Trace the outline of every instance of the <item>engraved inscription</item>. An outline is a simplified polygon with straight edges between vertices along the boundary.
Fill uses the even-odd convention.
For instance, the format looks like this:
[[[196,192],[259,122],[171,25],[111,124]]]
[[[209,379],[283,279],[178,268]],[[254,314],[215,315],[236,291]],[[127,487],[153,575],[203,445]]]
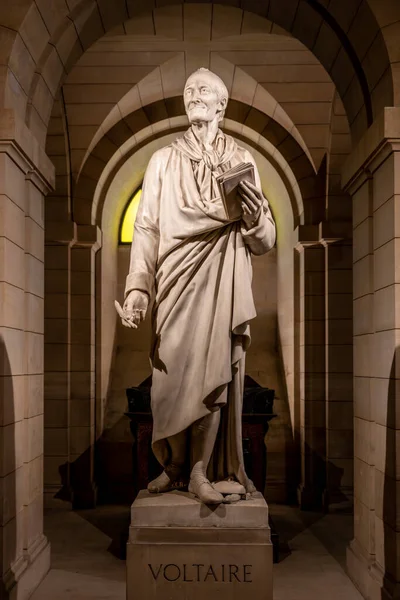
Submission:
[[[164,580],[168,582],[175,582],[179,581],[186,582],[194,582],[201,583],[205,582],[228,583],[252,583],[252,565],[220,564],[222,565],[186,564],[179,565],[172,563],[167,564],[160,564],[156,565],[148,564],[148,566],[152,576],[155,581]]]

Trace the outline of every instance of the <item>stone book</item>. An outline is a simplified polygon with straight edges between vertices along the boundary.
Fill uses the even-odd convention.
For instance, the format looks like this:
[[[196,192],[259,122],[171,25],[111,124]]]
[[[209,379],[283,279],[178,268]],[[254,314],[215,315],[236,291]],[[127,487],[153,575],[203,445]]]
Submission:
[[[241,163],[223,173],[216,178],[220,189],[221,197],[228,219],[232,221],[240,219],[242,215],[241,197],[239,193],[238,186],[241,181],[248,181],[255,185],[254,165],[248,161],[247,163]]]

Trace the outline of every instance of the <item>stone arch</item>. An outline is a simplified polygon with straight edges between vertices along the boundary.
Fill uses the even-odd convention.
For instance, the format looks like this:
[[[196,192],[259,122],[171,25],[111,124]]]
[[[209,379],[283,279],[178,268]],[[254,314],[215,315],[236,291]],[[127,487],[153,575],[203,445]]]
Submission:
[[[138,83],[131,88],[115,105],[101,124],[90,144],[82,163],[80,172],[84,166],[85,161],[101,138],[120,122],[119,131],[123,121],[129,130],[132,112],[143,108],[146,113],[154,113],[161,117],[167,115],[160,101],[167,99],[184,111],[183,101],[181,94],[184,84],[190,72],[187,68],[184,55],[172,58],[153,70]],[[300,133],[289,116],[272,95],[252,77],[244,71],[223,58],[219,58],[218,63],[211,68],[226,82],[230,100],[229,112],[231,116],[236,115],[242,119],[243,109],[234,106],[233,101],[239,101],[242,106],[248,105],[250,113],[247,117],[252,121],[256,121],[263,112],[265,124],[271,118],[289,132],[298,142],[313,164],[313,161],[307,146]],[[117,147],[119,139],[114,130],[109,138]],[[164,71],[171,74],[170,78],[162,76]]]
[[[74,218],[81,224],[93,224],[92,203],[96,190],[98,178],[103,170],[104,164],[108,162],[116,151],[116,147],[123,145],[128,139],[144,129],[167,119],[172,119],[176,117],[184,117],[185,113],[181,97],[162,99],[132,112],[113,126],[101,139],[92,150],[91,156],[87,158],[76,185],[74,192]],[[244,125],[275,146],[278,152],[284,157],[291,169],[297,181],[304,201],[311,206],[312,200],[321,197],[322,190],[318,188],[318,182],[312,162],[299,141],[281,124],[259,110],[236,100],[230,100],[226,113],[226,119]]]
[[[336,91],[332,105],[330,127],[330,135],[328,153],[329,159],[327,167],[327,220],[351,220],[351,214],[352,208],[350,199],[348,194],[344,193],[342,188],[341,171],[345,162],[349,155],[351,150],[351,140],[344,108],[339,96]]]
[[[381,31],[381,35],[373,41],[376,48],[380,45],[385,44],[390,63],[390,69],[384,72],[372,94],[372,102],[373,106],[380,106],[379,94],[383,94],[386,98],[391,85],[393,86],[393,105],[397,106],[400,102],[399,71],[398,67],[399,59],[399,45],[398,41],[400,36],[400,6],[398,2],[383,1],[377,0],[368,0],[368,3]]]
[[[154,132],[150,126],[141,131],[141,141],[137,141],[132,135],[109,160],[97,181],[93,197],[92,210],[92,223],[101,228],[103,206],[105,199],[104,190],[108,190],[111,182],[127,158],[152,142],[165,136],[182,132],[187,129],[187,119],[183,115],[159,122],[157,132]],[[270,162],[285,183],[291,202],[294,227],[298,226],[302,219],[304,211],[303,197],[295,175],[282,154],[276,150],[272,143],[249,127],[226,118],[224,127],[224,131],[249,145]],[[135,178],[134,182],[130,182],[127,196],[121,205],[125,206],[132,189],[136,188],[144,174],[144,170]]]
[[[300,0],[296,3],[286,0],[270,0],[262,5],[245,2],[241,9],[230,7],[233,12],[247,10],[276,24],[298,39],[313,52],[331,76],[343,100],[354,138],[358,139],[383,107],[393,105],[393,84],[388,51],[379,26],[367,0],[354,0],[343,9],[343,4],[333,3],[328,9],[315,0]],[[143,12],[154,8],[151,2],[146,4],[120,0],[111,6],[92,0],[81,0],[71,11],[65,3],[65,9],[51,13],[50,5],[40,14],[35,4],[31,5],[24,19],[17,20],[17,34],[10,38],[7,64],[8,70],[3,95],[4,101],[10,103],[10,93],[16,103],[15,93],[12,92],[13,66],[23,63],[23,70],[17,68],[17,79],[23,80],[25,102],[19,102],[21,114],[25,114],[29,126],[39,134],[41,119],[45,129],[51,104],[65,75],[86,48],[106,32]],[[178,3],[174,1],[158,10],[168,10]],[[371,99],[379,83],[381,94],[375,94],[375,103]]]

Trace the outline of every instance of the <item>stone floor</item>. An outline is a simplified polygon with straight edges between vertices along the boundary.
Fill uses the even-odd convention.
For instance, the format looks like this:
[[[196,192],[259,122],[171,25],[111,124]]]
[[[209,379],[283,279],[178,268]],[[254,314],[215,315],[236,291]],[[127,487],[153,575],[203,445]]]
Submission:
[[[124,553],[129,516],[129,507],[113,506],[101,506],[94,510],[74,512],[61,503],[59,507],[48,510],[45,520],[45,531],[52,545],[52,568],[46,579],[34,594],[31,600],[125,600],[125,570]],[[325,515],[301,512],[294,508],[276,505],[270,507],[276,528],[279,532],[282,547],[280,561],[274,568],[274,600],[348,600],[361,600],[362,598],[345,573],[345,556],[346,546],[351,537],[352,517],[348,515]]]

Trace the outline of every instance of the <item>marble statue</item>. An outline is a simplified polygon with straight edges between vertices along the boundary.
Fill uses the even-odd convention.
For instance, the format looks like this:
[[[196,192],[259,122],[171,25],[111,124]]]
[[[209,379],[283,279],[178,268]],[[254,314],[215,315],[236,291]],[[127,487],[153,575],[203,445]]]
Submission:
[[[216,504],[241,497],[223,494],[239,488],[249,494],[256,490],[245,472],[242,447],[241,416],[245,366],[245,354],[250,342],[249,323],[256,315],[251,286],[252,275],[251,254],[260,255],[270,250],[275,242],[275,225],[267,201],[262,192],[257,168],[250,152],[239,146],[232,137],[223,133],[219,127],[228,102],[228,91],[222,80],[208,69],[200,68],[189,77],[184,88],[184,103],[190,126],[183,136],[153,154],[146,171],[140,203],[135,223],[122,315],[123,325],[136,329],[145,317],[150,301],[154,299],[152,314],[153,333],[151,354],[152,372],[151,404],[153,417],[153,451],[165,471],[147,486],[150,492],[165,492],[176,488],[177,482],[187,478],[189,489],[204,504]],[[242,217],[233,221],[228,219],[215,177],[237,165],[250,162],[254,165],[255,184],[240,180],[239,188]]]

